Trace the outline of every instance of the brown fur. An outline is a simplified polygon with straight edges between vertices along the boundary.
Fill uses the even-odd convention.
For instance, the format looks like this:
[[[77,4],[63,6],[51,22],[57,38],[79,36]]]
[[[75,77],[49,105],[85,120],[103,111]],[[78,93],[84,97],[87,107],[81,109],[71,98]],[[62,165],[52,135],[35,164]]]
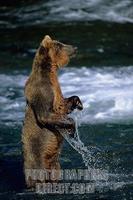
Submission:
[[[67,130],[70,134],[74,131],[75,127],[74,121],[66,115],[76,108],[75,105],[81,103],[79,99],[75,103],[72,97],[65,99],[62,94],[57,75],[57,68],[67,64],[72,54],[74,54],[75,50],[71,45],[65,45],[56,41],[51,39],[49,36],[45,36],[45,37],[41,43],[39,48],[36,53],[33,64],[32,71],[27,82],[25,86],[25,93],[27,104],[25,113],[25,117],[22,136],[24,157],[24,161],[25,177],[26,175],[26,169],[46,169],[50,170],[54,169],[59,170],[60,166],[58,159],[60,152],[63,139],[62,135],[60,133]],[[34,186],[35,182],[26,177],[27,186],[30,187]]]

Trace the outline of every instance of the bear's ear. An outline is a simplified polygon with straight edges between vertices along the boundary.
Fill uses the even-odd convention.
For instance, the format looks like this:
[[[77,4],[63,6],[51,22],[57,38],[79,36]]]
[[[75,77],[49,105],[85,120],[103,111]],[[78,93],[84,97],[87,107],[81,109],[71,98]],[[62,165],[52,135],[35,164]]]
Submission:
[[[52,44],[52,40],[50,36],[48,35],[46,35],[43,40],[42,43],[42,45],[46,48],[50,48]]]

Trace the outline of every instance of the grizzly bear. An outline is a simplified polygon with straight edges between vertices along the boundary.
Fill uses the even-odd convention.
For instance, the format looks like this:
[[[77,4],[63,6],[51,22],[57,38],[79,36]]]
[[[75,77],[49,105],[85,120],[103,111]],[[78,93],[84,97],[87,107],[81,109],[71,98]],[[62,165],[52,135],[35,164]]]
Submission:
[[[34,187],[35,182],[31,180],[31,178],[27,177],[26,170],[31,169],[46,169],[50,170],[54,169],[58,170],[60,169],[60,165],[58,160],[61,149],[61,146],[63,142],[63,138],[62,133],[65,133],[67,131],[68,134],[73,135],[75,131],[75,124],[73,119],[67,115],[75,109],[82,110],[83,106],[78,96],[73,96],[68,98],[64,98],[58,81],[57,72],[58,68],[68,64],[71,57],[73,57],[77,50],[73,46],[64,44],[50,38],[47,34],[42,41],[37,51],[34,59],[31,73],[26,83],[25,88],[25,95],[27,104],[26,106],[22,137],[23,147],[24,167],[26,183],[28,187]]]

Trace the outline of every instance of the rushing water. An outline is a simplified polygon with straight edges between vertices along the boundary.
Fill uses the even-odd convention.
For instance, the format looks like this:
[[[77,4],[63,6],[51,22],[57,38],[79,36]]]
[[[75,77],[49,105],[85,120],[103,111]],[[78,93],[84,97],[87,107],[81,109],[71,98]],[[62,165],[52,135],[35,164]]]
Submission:
[[[81,112],[77,112],[77,116],[81,123],[89,124],[102,123],[108,122],[111,123],[133,122],[132,114],[133,112],[133,97],[132,99],[133,91],[133,66],[127,67],[119,67],[121,68],[109,67],[98,68],[96,67],[90,68],[82,67],[78,69],[74,68],[66,68],[61,71],[59,78],[64,96],[69,97],[67,96],[77,95],[80,97],[84,105],[84,110]],[[0,99],[1,103],[0,110],[0,116],[3,121],[10,121],[12,125],[18,121],[19,124],[24,116],[24,108],[25,104],[23,92],[25,83],[28,77],[26,70],[20,72],[18,71],[14,71],[10,74],[0,74],[0,95],[1,93]]]
[[[78,123],[79,128],[78,128],[74,139],[69,137],[68,134],[64,135],[65,138],[69,144],[75,150],[69,149],[68,144],[65,144],[64,151],[61,162],[64,167],[70,166],[73,167],[84,167],[84,163],[90,170],[96,169],[109,170],[103,173],[108,173],[109,178],[108,182],[102,183],[102,188],[104,188],[104,183],[108,189],[109,190],[114,188],[114,184],[117,185],[118,189],[128,185],[132,185],[132,175],[131,171],[132,167],[132,160],[128,161],[128,166],[127,163],[126,156],[130,158],[132,149],[131,142],[133,140],[132,131],[133,131],[132,124],[133,101],[132,97],[133,85],[132,81],[133,77],[133,66],[128,67],[122,67],[118,68],[112,67],[105,68],[107,67],[100,68],[94,67],[90,69],[86,67],[82,67],[78,69],[74,68],[66,68],[61,71],[59,78],[64,96],[79,95],[83,103],[85,109],[81,112],[77,111],[72,115]],[[24,85],[27,79],[29,71],[26,70],[20,71],[15,70],[10,73],[0,75],[0,102],[1,100],[0,112],[1,124],[0,122],[1,130],[0,145],[2,157],[21,154],[20,147],[20,139],[22,122],[24,115],[25,100],[23,95]],[[73,151],[76,150],[80,154],[78,155]],[[97,188],[101,187],[97,182]],[[75,160],[72,159],[76,156]],[[69,155],[70,151],[72,155]],[[8,134],[4,134],[8,132]]]
[[[107,21],[118,22],[122,23],[129,22],[133,23],[133,4],[132,0],[106,0],[73,0],[69,1],[65,0],[50,0],[44,1],[42,0],[35,4],[24,5],[23,7],[15,7],[14,9],[13,5],[9,5],[12,7],[5,7],[6,3],[0,3],[3,5],[0,10],[2,15],[1,24],[4,26],[11,27],[13,28],[17,26],[23,26],[24,23],[27,26],[37,24],[44,24],[50,22],[58,22],[65,21],[63,22],[69,21],[67,22],[76,21],[89,21],[100,20]],[[8,2],[7,0],[7,4],[8,6]]]
[[[61,199],[92,199],[131,200],[133,197],[133,161],[132,157],[133,147],[133,64],[133,0],[73,0],[69,1],[63,0],[41,0],[37,1],[31,0],[24,1],[10,0],[5,1],[1,0],[0,3],[0,178],[0,199],[41,199],[43,198],[22,190],[23,186],[21,138],[21,132],[24,115],[25,104],[24,91],[24,85],[30,72],[33,58],[37,47],[44,35],[48,34],[54,38],[64,42],[78,46],[78,52],[77,57],[72,60],[70,66],[59,71],[59,79],[64,96],[78,95],[82,100],[84,107],[83,112],[76,111],[71,115],[77,122],[77,129],[74,139],[64,134],[65,140],[60,160],[62,168],[88,168],[94,172],[94,181],[96,186],[96,190],[93,194],[77,195],[66,195],[46,196],[50,199],[56,198]],[[104,181],[98,181],[94,169],[99,170],[106,176],[108,176],[108,180]]]

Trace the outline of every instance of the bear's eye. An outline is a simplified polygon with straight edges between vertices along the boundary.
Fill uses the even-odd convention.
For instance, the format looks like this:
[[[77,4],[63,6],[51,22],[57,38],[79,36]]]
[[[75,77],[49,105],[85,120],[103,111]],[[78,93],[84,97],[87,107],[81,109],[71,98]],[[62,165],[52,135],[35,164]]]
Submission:
[[[60,43],[56,43],[56,47],[60,49],[62,49],[63,45]]]
[[[64,46],[60,43],[58,43],[56,42],[54,46],[56,53],[57,54],[59,54],[61,51],[63,47]]]

